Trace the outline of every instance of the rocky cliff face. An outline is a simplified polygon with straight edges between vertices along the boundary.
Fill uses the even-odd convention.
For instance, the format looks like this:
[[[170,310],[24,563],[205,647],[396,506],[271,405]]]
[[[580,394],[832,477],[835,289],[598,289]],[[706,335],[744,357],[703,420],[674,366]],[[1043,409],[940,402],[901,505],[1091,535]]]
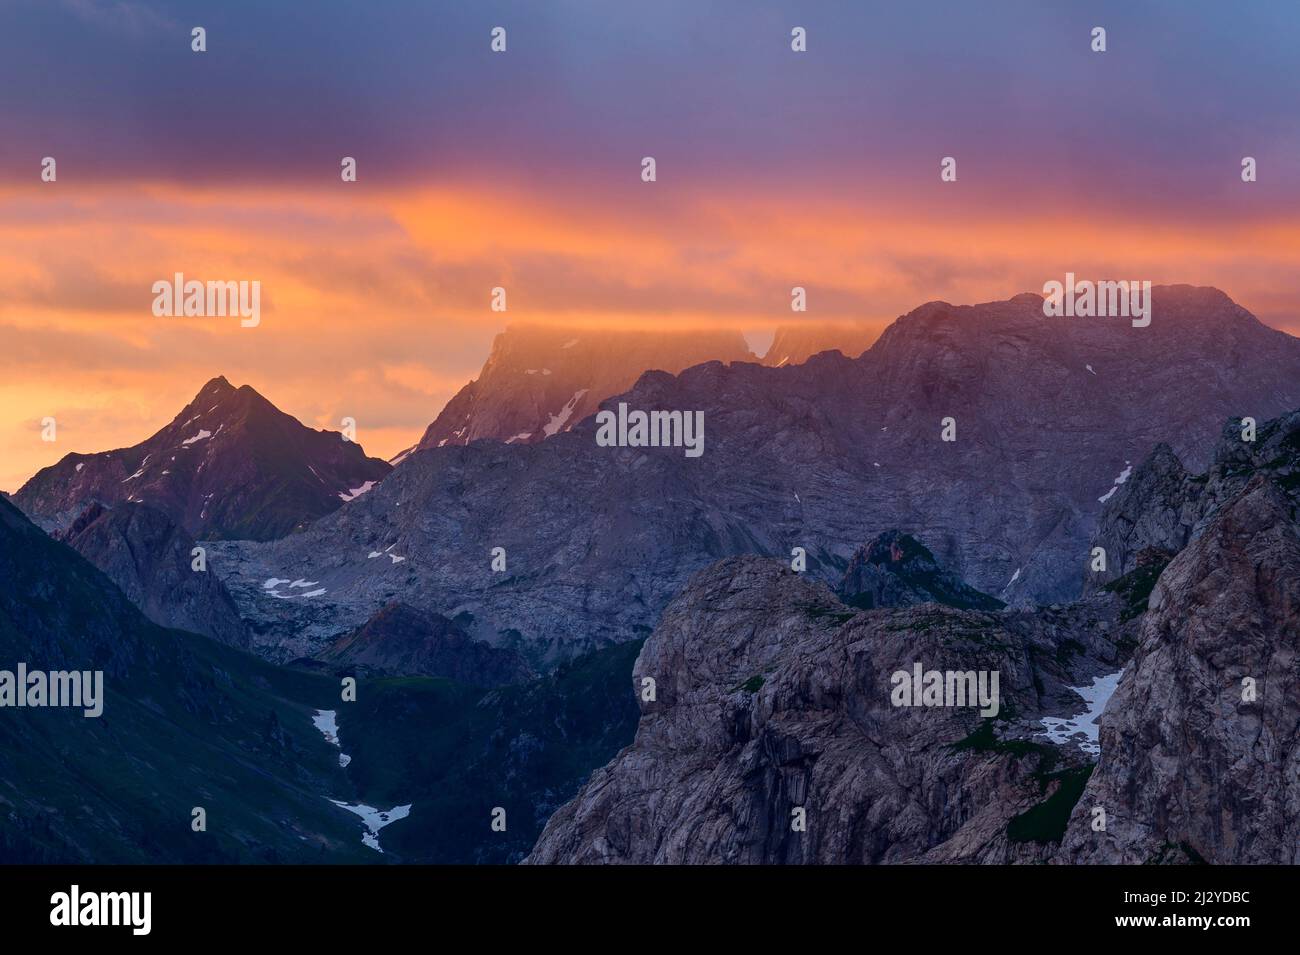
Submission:
[[[551,818],[528,861],[535,863],[840,863],[1040,861],[1048,857],[1091,762],[1082,748],[1047,743],[1041,717],[1078,705],[1070,685],[1117,666],[1118,648],[1098,633],[1099,654],[1070,651],[1047,624],[1028,626],[1014,612],[992,613],[925,605],[857,612],[840,603],[828,589],[764,558],[729,558],[700,573],[668,610],[636,661],[633,684],[642,706],[636,739]],[[924,670],[998,673],[999,712],[985,719],[977,706],[899,706],[894,673],[911,676],[918,665]],[[654,699],[646,699],[646,679],[654,680]]]
[[[1128,479],[1103,503],[1121,475],[1163,440],[1190,466],[1204,466],[1224,421],[1250,408],[1259,419],[1300,405],[1300,341],[1265,327],[1215,289],[1155,288],[1152,326],[1139,330],[1120,320],[1046,319],[1037,295],[964,308],[932,302],[901,318],[859,360],[826,353],[797,366],[705,363],[677,375],[648,371],[621,400],[633,408],[702,411],[705,453],[688,459],[680,448],[598,447],[592,418],[537,444],[482,443],[418,450],[373,491],[299,535],[268,545],[228,544],[217,562],[245,616],[257,622],[262,650],[276,659],[312,655],[395,599],[466,622],[475,638],[517,647],[538,667],[603,645],[646,635],[691,575],[728,554],[759,554],[788,559],[794,546],[807,549],[809,575],[834,585],[861,543],[889,527],[905,527],[974,588],[1016,607],[1068,602],[1078,596],[1098,515],[1124,492]],[[320,581],[315,597],[269,598],[262,584],[271,577]],[[491,552],[504,548],[508,570],[492,571]],[[945,417],[954,418],[956,441],[942,440]]]
[[[1143,546],[1128,573],[1071,605],[985,613],[924,605],[854,613],[775,563],[731,558],[701,573],[670,607],[636,663],[636,675],[656,678],[657,699],[642,702],[637,738],[552,818],[529,859],[534,862],[812,862],[1297,863],[1300,832],[1300,471],[1297,415],[1286,415],[1261,427],[1259,445],[1242,450],[1230,432],[1207,475],[1182,476],[1205,511],[1180,553]],[[937,670],[999,667],[1007,705],[998,719],[981,720],[958,708],[897,709],[882,683],[895,668],[906,672],[916,659]],[[1175,495],[1140,477],[1131,498],[1150,502],[1152,519],[1136,514],[1129,527],[1157,529],[1166,544],[1176,545],[1160,515],[1185,514]],[[1179,475],[1163,450],[1156,453],[1151,473]],[[791,827],[790,815],[802,807],[807,831]]]
[[[318,659],[329,664],[369,675],[445,677],[471,686],[488,687],[521,682],[535,676],[523,658],[513,651],[489,646],[470,638],[458,624],[440,615],[424,613],[398,601],[385,607],[358,630],[342,637],[319,655]]]
[[[386,462],[366,457],[360,447],[336,433],[310,430],[279,410],[249,386],[234,387],[222,377],[210,381],[170,424],[147,440],[133,447],[94,454],[70,453],[57,464],[40,471],[11,498],[15,504],[47,530],[64,529],[91,504],[145,503],[162,512],[193,537],[267,540],[290,533],[369,490],[392,469]]]
[[[1152,453],[1117,490],[1102,512],[1090,546],[1104,548],[1107,558],[1107,571],[1084,574],[1085,592],[1132,570],[1138,555],[1147,548],[1175,554],[1203,531],[1222,507],[1234,500],[1252,478],[1261,473],[1276,481],[1285,492],[1293,495],[1300,479],[1300,410],[1270,420],[1257,422],[1252,439],[1239,417],[1224,424],[1207,471],[1201,475],[1187,472],[1167,444],[1159,444]]]
[[[655,369],[673,373],[709,360],[745,361],[753,358],[739,333],[707,332],[678,333],[626,332],[516,325],[497,336],[480,376],[460,390],[431,424],[417,446],[422,449],[465,444],[485,437],[509,443],[535,443],[566,431],[596,411],[605,399],[630,389],[643,372]]]
[[[1075,810],[1059,861],[1081,863],[1144,863],[1154,861],[1204,860],[1213,863],[1300,864],[1300,535],[1296,503],[1279,484],[1261,473],[1218,511],[1203,532],[1167,566],[1152,592],[1136,655],[1101,721],[1101,761]],[[1093,829],[1095,806],[1105,811],[1105,830]]]
[[[231,645],[247,647],[250,639],[235,605],[218,576],[210,570],[193,570],[195,541],[163,513],[144,504],[120,503],[110,510],[95,503],[78,517],[67,531],[56,535],[103,572],[148,618],[159,625],[200,633]]]
[[[864,609],[908,606],[928,602],[935,602],[961,608],[995,610],[1005,607],[1003,603],[970,587],[956,575],[943,569],[926,547],[910,535],[895,530],[884,533],[856,552],[850,560],[838,592],[847,605]]]

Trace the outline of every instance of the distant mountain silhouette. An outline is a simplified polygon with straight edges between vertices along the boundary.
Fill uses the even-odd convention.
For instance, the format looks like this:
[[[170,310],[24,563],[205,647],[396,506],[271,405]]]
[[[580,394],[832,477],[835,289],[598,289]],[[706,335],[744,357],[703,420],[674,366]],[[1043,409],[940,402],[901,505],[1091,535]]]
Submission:
[[[64,529],[94,502],[110,507],[120,502],[144,502],[164,514],[195,538],[267,540],[288,534],[368,490],[392,469],[385,461],[366,457],[360,446],[345,440],[339,433],[311,430],[281,411],[248,385],[235,388],[222,376],[209,381],[170,424],[145,441],[129,448],[90,454],[73,453],[37,473],[11,498],[15,504],[47,530]]]
[[[814,355],[826,351],[835,350],[850,358],[856,358],[869,348],[879,336],[879,325],[866,322],[833,322],[801,321],[782,325],[777,328],[772,344],[762,359],[763,364],[773,367],[802,363]]]
[[[737,361],[754,360],[740,333],[615,331],[518,325],[498,335],[479,377],[462,388],[428,428],[417,447],[421,449],[461,444],[487,437],[510,443],[535,443],[567,430],[595,411],[604,399],[629,389],[645,370],[658,369],[673,373],[708,360]]]

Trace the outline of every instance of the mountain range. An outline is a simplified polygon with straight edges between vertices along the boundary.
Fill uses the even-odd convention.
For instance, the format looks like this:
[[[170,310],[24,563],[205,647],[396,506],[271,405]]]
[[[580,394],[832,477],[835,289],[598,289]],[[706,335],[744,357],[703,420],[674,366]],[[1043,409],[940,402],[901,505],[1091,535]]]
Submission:
[[[811,863],[972,862],[1300,864],[1300,748],[1296,734],[1300,702],[1300,411],[1266,424],[1264,445],[1254,449],[1230,432],[1191,496],[1217,501],[1180,549],[1153,566],[1143,560],[1075,605],[1033,611],[946,609],[935,603],[856,611],[775,560],[729,557],[698,574],[668,609],[634,664],[634,685],[657,681],[654,698],[641,697],[637,738],[552,816],[528,860],[534,863]],[[999,672],[1002,708],[983,719],[970,706],[900,707],[891,675],[922,666],[940,672]],[[1072,695],[1083,717],[1061,711],[1061,694]],[[1132,503],[1116,502],[1106,515],[1111,526]],[[1145,466],[1162,469],[1160,449]]]
[[[1017,607],[1077,598],[1089,560],[1089,542],[1102,510],[1152,448],[1164,440],[1191,467],[1204,468],[1226,419],[1266,419],[1300,405],[1300,341],[1263,325],[1217,290],[1172,285],[1153,289],[1153,322],[1147,329],[1108,319],[1048,319],[1036,294],[972,307],[931,302],[900,318],[857,360],[826,352],[796,366],[709,362],[675,375],[652,371],[603,407],[701,411],[705,424],[705,453],[690,459],[679,449],[598,446],[594,417],[539,443],[507,445],[493,440],[417,450],[373,491],[289,538],[269,543],[213,542],[214,565],[256,632],[255,644],[273,660],[311,656],[395,599],[459,621],[477,639],[518,650],[541,669],[577,653],[649,634],[665,606],[695,572],[728,554],[788,557],[796,546],[806,549],[809,575],[833,584],[861,542],[889,527],[906,528],[975,589]],[[275,600],[263,585],[270,579],[315,581],[314,595]],[[503,550],[506,570],[493,570],[496,548]]]
[[[1156,287],[1149,328],[1109,319],[1048,319],[1036,294],[968,307],[933,301],[901,317],[858,357],[822,350],[801,363],[747,360],[743,342],[597,336],[587,345],[542,332],[500,335],[487,366],[393,468],[334,433],[309,430],[252,390],[214,378],[168,427],[133,449],[67,456],[0,504],[0,650],[33,666],[103,667],[110,690],[104,719],[28,710],[0,735],[1,847],[23,861],[812,862],[1296,862],[1297,583],[1300,579],[1300,341],[1266,327],[1216,289]],[[889,674],[915,666],[1001,674],[1000,712],[891,706]],[[620,407],[703,414],[705,452],[602,445],[593,411]],[[380,811],[355,801],[405,808],[379,836],[358,822]],[[201,804],[215,820],[210,839],[192,839],[187,814]],[[339,679],[360,679],[358,702],[339,705]],[[736,347],[741,357],[661,370],[673,365]],[[173,812],[178,824],[155,835],[140,821]],[[485,824],[496,807],[513,820],[504,838]],[[1113,823],[1093,828],[1099,805]]]

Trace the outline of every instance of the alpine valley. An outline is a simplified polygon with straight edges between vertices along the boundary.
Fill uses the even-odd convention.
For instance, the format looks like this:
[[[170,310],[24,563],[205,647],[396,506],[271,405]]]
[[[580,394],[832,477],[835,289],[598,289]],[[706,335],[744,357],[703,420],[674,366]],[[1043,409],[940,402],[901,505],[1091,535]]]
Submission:
[[[485,367],[390,466],[335,433],[310,430],[252,390],[216,377],[163,429],[134,448],[67,456],[0,503],[0,639],[11,662],[104,670],[107,699],[102,720],[27,711],[0,729],[0,847],[21,861],[142,861],[934,863],[1300,862],[1300,340],[1267,327],[1215,288],[1154,286],[1149,324],[1046,316],[1038,294],[965,307],[932,301],[900,317],[872,344],[866,325],[787,327],[760,362],[737,336],[513,328],[499,336]],[[709,437],[699,457],[673,447],[607,447],[597,440],[597,413],[620,408],[701,415]],[[996,716],[974,707],[892,706],[891,674],[923,671],[999,674]],[[226,817],[205,839],[189,839],[192,806]],[[340,700],[340,680],[357,678],[356,701]],[[140,820],[163,815],[175,826],[145,831]],[[511,820],[504,834],[489,827],[496,808]]]

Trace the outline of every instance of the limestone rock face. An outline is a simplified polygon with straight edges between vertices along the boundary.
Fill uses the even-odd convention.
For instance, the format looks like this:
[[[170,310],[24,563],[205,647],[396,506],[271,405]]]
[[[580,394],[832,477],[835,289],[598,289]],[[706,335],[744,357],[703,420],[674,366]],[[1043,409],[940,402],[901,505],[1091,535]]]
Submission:
[[[960,608],[995,610],[1005,606],[1002,602],[970,587],[956,575],[941,568],[933,554],[916,539],[896,530],[882,534],[853,554],[839,588],[840,597],[851,606],[867,609],[878,607],[903,607],[931,601]]]
[[[1202,534],[1171,562],[1154,588],[1134,659],[1101,720],[1101,759],[1072,818],[1059,861],[1142,863],[1173,858],[1203,859],[1212,863],[1300,863],[1300,550],[1296,506],[1279,485],[1261,474],[1220,510]],[[1090,824],[1094,805],[1106,810],[1106,831],[1094,831]]]
[[[1133,495],[1159,514],[1186,516],[1188,541],[1177,554],[1148,545],[1135,552],[1129,572],[1070,605],[987,612],[920,604],[852,613],[822,588],[771,561],[732,558],[702,571],[670,606],[636,662],[636,678],[654,677],[657,697],[642,702],[637,739],[552,817],[529,858],[534,862],[806,862],[1299,863],[1300,859],[1300,443],[1295,414],[1262,425],[1259,446],[1243,451],[1226,442],[1207,475],[1178,477],[1158,494],[1140,477]],[[960,708],[897,708],[884,683],[917,662],[937,670],[999,669],[1003,713],[985,721]],[[1174,525],[1139,515],[1128,525],[1158,536]],[[1177,483],[1188,487],[1189,508],[1170,506]],[[791,828],[788,815],[801,807],[808,828]],[[902,551],[894,536],[888,556]]]
[[[704,454],[688,459],[681,448],[600,447],[593,416],[536,443],[482,441],[416,450],[375,489],[299,534],[268,544],[234,543],[224,548],[219,568],[245,616],[257,624],[259,645],[274,659],[313,655],[394,600],[462,621],[477,640],[519,648],[536,668],[548,668],[573,655],[647,635],[691,576],[725,556],[752,554],[788,560],[794,547],[805,548],[809,576],[835,587],[860,545],[888,528],[903,528],[972,587],[1012,606],[1063,605],[1079,597],[1096,519],[1127,487],[1114,482],[1164,440],[1188,469],[1209,464],[1224,421],[1251,408],[1259,418],[1300,407],[1300,342],[1264,326],[1215,289],[1154,288],[1152,326],[1136,329],[1117,321],[1047,319],[1037,297],[959,307],[934,301],[900,318],[858,359],[825,352],[793,367],[709,361],[675,375],[652,370],[605,405],[703,413]],[[327,592],[310,600],[268,600],[261,584],[272,577],[318,581]],[[506,551],[508,571],[492,572],[488,557],[498,546]],[[955,442],[942,441],[945,417],[955,418]],[[1134,555],[1145,545],[1131,532],[1124,546]]]
[[[1068,660],[1047,627],[1026,626],[1016,615],[959,610],[934,604],[867,611],[848,609],[823,585],[804,579],[774,560],[730,557],[701,572],[670,606],[636,662],[633,682],[642,699],[637,739],[551,818],[528,861],[535,863],[842,863],[1043,861],[1054,844],[1007,835],[1013,821],[1086,775],[1090,762],[1078,751],[1046,745],[1034,736],[1041,715],[1058,707],[1082,673],[1114,668],[1115,647],[1104,640],[1108,664],[1085,652]],[[917,663],[925,670],[998,672],[999,716],[985,719],[971,706],[894,706],[894,673],[912,674]],[[656,681],[653,701],[643,696],[646,678]],[[801,809],[806,829],[795,823]]]
[[[1293,496],[1300,481],[1300,411],[1294,411],[1258,425],[1254,441],[1243,440],[1243,426],[1239,418],[1225,422],[1207,472],[1195,476],[1185,469],[1168,445],[1160,443],[1107,502],[1091,544],[1106,549],[1107,571],[1096,573],[1089,571],[1084,576],[1085,594],[1134,569],[1138,555],[1147,548],[1174,554],[1201,533],[1222,507],[1233,500],[1256,474],[1268,474]]]

